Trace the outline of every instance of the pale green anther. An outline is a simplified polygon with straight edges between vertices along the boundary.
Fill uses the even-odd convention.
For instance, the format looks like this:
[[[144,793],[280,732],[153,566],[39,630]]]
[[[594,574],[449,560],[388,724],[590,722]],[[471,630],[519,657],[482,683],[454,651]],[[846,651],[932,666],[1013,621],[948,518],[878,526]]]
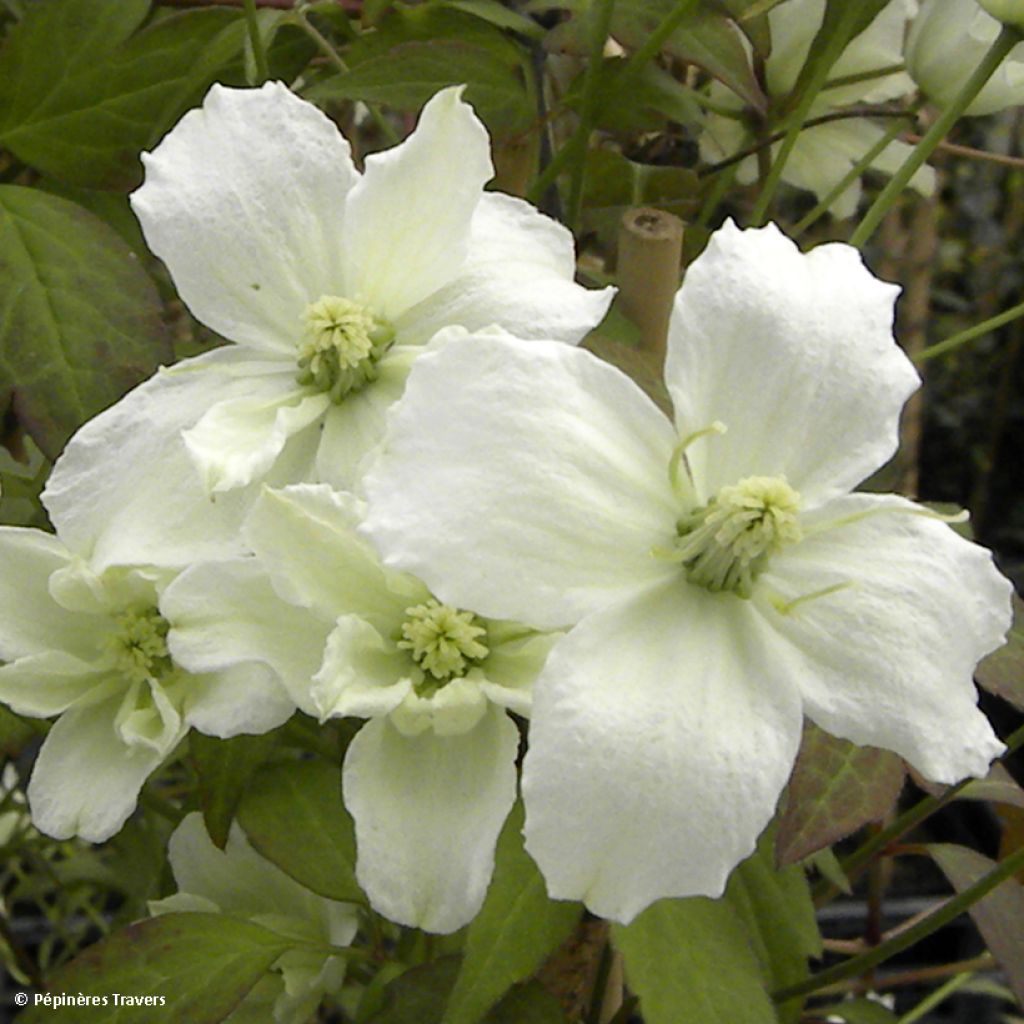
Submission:
[[[414,661],[436,681],[442,684],[453,678],[464,676],[471,666],[485,658],[490,651],[486,645],[487,631],[473,613],[456,609],[432,599],[423,604],[405,609],[407,618],[402,627],[403,639],[397,643],[400,648],[409,650]]]
[[[732,486],[723,487],[708,504],[694,509],[677,523],[679,536],[673,558],[684,565],[688,581],[712,591],[731,591],[742,597],[749,597],[755,580],[766,567],[771,556],[786,545],[798,542],[803,536],[798,519],[800,495],[782,477],[749,477]]]
[[[115,617],[119,628],[107,641],[116,660],[117,670],[131,683],[140,683],[150,679],[161,679],[174,670],[166,640],[170,625],[154,607],[140,611],[126,611]]]
[[[394,341],[394,331],[390,324],[374,315],[364,304],[342,297],[324,295],[305,309],[301,318],[305,328],[303,339],[298,348],[298,370],[296,378],[299,383],[328,394],[333,402],[339,403],[350,393],[360,390],[378,376],[377,363]]]

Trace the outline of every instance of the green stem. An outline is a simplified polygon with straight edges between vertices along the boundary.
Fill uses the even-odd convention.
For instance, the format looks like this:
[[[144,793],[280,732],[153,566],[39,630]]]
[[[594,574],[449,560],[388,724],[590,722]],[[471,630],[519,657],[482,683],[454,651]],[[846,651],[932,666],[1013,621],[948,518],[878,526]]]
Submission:
[[[956,334],[947,339],[926,348],[914,357],[914,362],[919,364],[953,350],[962,345],[999,328],[1024,315],[1024,303],[1020,303],[1008,310],[984,321],[977,325]]]
[[[938,989],[932,993],[906,1014],[899,1018],[898,1024],[913,1024],[925,1017],[927,1013],[938,1006],[975,977],[973,972],[965,972],[953,977]]]
[[[671,11],[655,28],[629,59],[619,81],[620,88],[629,83],[640,73],[645,65],[656,57],[667,40],[696,7],[697,0],[677,0]]]
[[[349,68],[330,41],[311,23],[304,12],[300,10],[296,12],[295,23],[309,36],[321,51],[338,70],[342,74],[348,74]],[[401,140],[393,125],[382,114],[377,106],[373,104],[366,103],[365,105],[373,120],[388,142],[394,145]]]
[[[584,76],[579,125],[568,144],[574,157],[567,204],[567,222],[574,230],[578,231],[589,139],[595,119],[596,93],[602,69],[605,43],[610,32],[615,0],[597,0],[597,10],[591,36],[589,57]]]
[[[1020,848],[1001,862],[993,870],[966,889],[948,900],[914,925],[900,932],[878,946],[848,960],[818,973],[802,982],[782,988],[772,994],[773,1000],[780,1003],[798,996],[805,996],[836,982],[863,974],[893,956],[912,946],[950,922],[986,896],[1001,883],[1024,868],[1024,848]]]
[[[244,0],[244,7],[249,39],[254,58],[257,82],[251,83],[258,86],[269,79],[269,68],[266,50],[260,33],[257,8],[255,0]]]
[[[903,62],[883,67],[830,79],[824,84],[822,91],[870,80],[886,77],[906,70],[906,66]]]
[[[863,174],[904,128],[903,121],[895,120],[887,129],[883,136],[871,147],[829,191],[794,227],[790,233],[793,238],[798,237],[819,219],[826,214],[834,202]],[[923,103],[919,102],[905,113],[908,118],[912,117]]]
[[[826,82],[830,71],[849,42],[849,28],[858,16],[859,5],[851,3],[845,6],[837,29],[828,42],[821,59],[806,83],[778,153],[773,162],[760,193],[751,218],[751,225],[756,226],[763,224],[773,198],[782,178],[783,171],[804,127],[815,99]]]
[[[850,239],[850,245],[860,248],[869,240],[885,215],[914,175],[942,141],[956,121],[971,104],[1014,46],[1024,38],[1019,30],[1004,25],[999,35],[980,63],[951,102],[942,112],[906,160],[889,181],[874,202]]]

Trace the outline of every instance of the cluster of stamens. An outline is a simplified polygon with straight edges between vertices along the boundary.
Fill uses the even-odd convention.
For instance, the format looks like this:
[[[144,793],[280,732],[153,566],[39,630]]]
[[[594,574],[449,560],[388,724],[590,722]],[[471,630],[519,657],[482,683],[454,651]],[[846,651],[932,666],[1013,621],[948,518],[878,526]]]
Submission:
[[[750,597],[754,580],[765,568],[771,556],[785,545],[798,542],[803,536],[798,518],[800,495],[782,477],[748,477],[734,485],[723,487],[709,503],[692,510],[677,523],[678,539],[672,558],[682,563],[689,581],[712,591],[732,591],[743,597]]]
[[[378,376],[377,364],[394,340],[395,332],[389,323],[375,316],[362,304],[343,297],[325,295],[309,305],[301,316],[305,331],[298,349],[298,370],[296,378],[299,383],[328,394],[333,402],[338,403],[348,394],[360,390]]]
[[[425,603],[406,609],[406,619],[402,627],[403,639],[397,642],[399,647],[409,651],[413,659],[431,678],[424,681],[428,689],[435,689],[455,678],[464,676],[472,666],[488,656],[489,650],[486,644],[487,630],[473,613],[456,609],[431,598]]]
[[[128,611],[120,613],[116,618],[118,629],[109,639],[110,648],[116,659],[118,671],[131,683],[160,679],[170,673],[173,668],[166,641],[169,625],[155,607],[141,611]]]

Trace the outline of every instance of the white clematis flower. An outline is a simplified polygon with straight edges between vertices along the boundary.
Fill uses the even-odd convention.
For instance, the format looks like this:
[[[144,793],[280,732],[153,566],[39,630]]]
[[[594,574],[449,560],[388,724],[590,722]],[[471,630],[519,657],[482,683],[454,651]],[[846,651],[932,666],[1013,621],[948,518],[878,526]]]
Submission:
[[[524,780],[527,844],[555,897],[581,899],[599,915],[625,922],[658,897],[721,893],[731,868],[753,850],[787,780],[799,745],[803,713],[837,736],[897,751],[928,777],[945,783],[983,773],[1002,747],[977,706],[971,671],[982,656],[1000,645],[1010,620],[1010,585],[994,568],[990,555],[905,498],[848,492],[895,452],[900,409],[918,378],[890,333],[897,289],[871,277],[854,249],[837,243],[803,254],[774,227],[743,232],[728,224],[689,270],[675,304],[665,373],[675,408],[674,424],[624,375],[583,351],[537,343],[527,361],[513,340],[457,340],[416,364],[378,463],[366,478],[368,532],[389,566],[417,573],[441,600],[548,629],[577,624],[553,649],[536,686]]]
[[[357,877],[375,909],[396,922],[434,932],[451,932],[469,922],[480,908],[491,876],[497,836],[515,798],[518,730],[505,711],[530,712],[530,688],[555,638],[508,622],[494,621],[437,601],[418,579],[384,570],[370,544],[357,535],[358,502],[323,485],[299,485],[279,491],[265,490],[244,526],[245,540],[257,556],[200,564],[185,571],[165,593],[165,606],[175,622],[168,641],[175,658],[195,671],[218,671],[257,659],[272,669],[306,712],[322,719],[353,715],[369,719],[349,746],[343,769],[344,798],[355,821],[358,850]]]
[[[885,125],[865,117],[850,118],[805,127],[789,156],[782,179],[795,187],[813,192],[821,200],[885,134]],[[773,49],[765,62],[765,84],[771,104],[785,101],[795,86],[825,14],[826,0],[787,0],[768,11]],[[892,68],[903,62],[903,42],[907,24],[917,10],[916,0],[892,0],[862,32],[853,39],[833,67],[829,77],[832,81]],[[715,164],[756,141],[742,120],[743,103],[731,90],[715,80],[711,87],[711,97],[717,106],[734,112],[734,116],[716,113],[709,114],[701,138],[702,159]],[[880,103],[913,93],[915,84],[906,73],[897,71],[822,89],[809,114],[812,119],[859,104]],[[895,139],[872,161],[872,169],[891,174],[904,162],[912,147]],[[859,180],[850,185],[832,204],[831,211],[838,218],[854,215],[862,192]],[[736,177],[741,184],[752,184],[758,177],[757,157],[752,155],[740,162]],[[931,194],[935,180],[933,168],[923,167],[911,179],[911,186],[924,194]],[[782,142],[771,147],[776,157]]]
[[[238,526],[261,481],[274,485],[319,479],[348,490],[383,430],[384,411],[401,393],[411,361],[439,328],[456,324],[475,330],[496,322],[524,337],[550,337],[574,344],[603,318],[615,289],[591,291],[574,284],[575,250],[570,232],[517,197],[482,191],[492,173],[487,132],[455,87],[441,91],[424,107],[417,129],[400,145],[368,157],[362,175],[353,166],[348,144],[325,115],[275,82],[254,90],[212,87],[201,109],[188,113],[145,160],[147,181],[131,198],[148,243],[167,265],[180,294],[197,319],[235,343],[162,371],[77,432],[56,466],[43,496],[52,519],[75,546],[82,519],[100,510],[109,524],[88,553],[97,567],[143,561],[174,566],[238,551]]]
[[[274,963],[271,975],[261,980],[227,1019],[228,1024],[273,1021],[277,1024],[306,1024],[326,994],[338,993],[344,980],[346,965],[343,956],[326,956],[307,947],[312,944],[348,946],[355,937],[358,919],[352,905],[326,899],[309,891],[254,851],[238,824],[232,824],[226,848],[221,852],[210,840],[198,811],[186,816],[171,835],[168,848],[169,859],[179,893],[148,904],[152,915],[186,912],[225,913],[244,918],[303,944],[308,948],[289,950]]]
[[[0,535],[0,660],[0,700],[19,714],[34,717],[60,716],[49,732],[38,755],[27,791],[33,822],[39,830],[60,840],[75,835],[96,843],[116,833],[133,810],[143,783],[192,728],[220,737],[267,731],[285,722],[296,707],[270,672],[257,663],[214,674],[189,675],[170,658],[166,641],[169,624],[159,606],[160,594],[173,574],[143,566],[114,568],[97,573],[56,537],[35,529],[2,527]]]
[[[928,97],[943,106],[948,105],[957,95],[999,35],[1001,25],[974,0],[923,0],[920,12],[913,22],[906,46],[907,69]],[[965,116],[982,116],[1024,103],[1024,42],[1012,50],[965,112]]]

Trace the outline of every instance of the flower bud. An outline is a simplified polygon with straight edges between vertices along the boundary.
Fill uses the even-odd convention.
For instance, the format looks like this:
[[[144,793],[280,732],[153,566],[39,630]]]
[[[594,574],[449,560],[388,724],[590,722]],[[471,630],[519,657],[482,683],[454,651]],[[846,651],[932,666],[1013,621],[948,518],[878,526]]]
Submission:
[[[980,5],[992,16],[1005,24],[1024,30],[1024,0],[979,0]]]

